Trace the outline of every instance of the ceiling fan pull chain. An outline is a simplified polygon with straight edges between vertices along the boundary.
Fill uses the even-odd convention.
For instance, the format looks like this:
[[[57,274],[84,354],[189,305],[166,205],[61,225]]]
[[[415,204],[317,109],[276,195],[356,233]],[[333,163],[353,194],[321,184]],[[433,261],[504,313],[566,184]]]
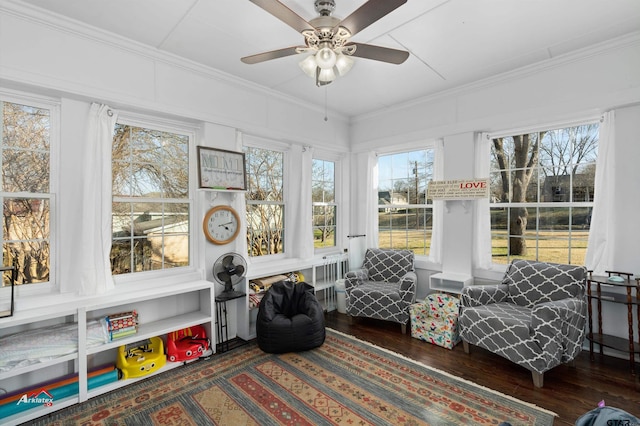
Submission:
[[[325,112],[324,121],[326,122],[328,121],[327,110],[327,93],[328,89],[329,88],[325,87]]]

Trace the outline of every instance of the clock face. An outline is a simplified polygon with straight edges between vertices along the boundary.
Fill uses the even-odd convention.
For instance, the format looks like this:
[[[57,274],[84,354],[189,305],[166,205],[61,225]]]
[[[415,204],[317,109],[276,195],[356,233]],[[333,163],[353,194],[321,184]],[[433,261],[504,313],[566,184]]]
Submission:
[[[235,211],[230,206],[216,206],[208,211],[204,218],[203,229],[208,240],[215,244],[227,244],[235,239],[239,232],[239,217]]]

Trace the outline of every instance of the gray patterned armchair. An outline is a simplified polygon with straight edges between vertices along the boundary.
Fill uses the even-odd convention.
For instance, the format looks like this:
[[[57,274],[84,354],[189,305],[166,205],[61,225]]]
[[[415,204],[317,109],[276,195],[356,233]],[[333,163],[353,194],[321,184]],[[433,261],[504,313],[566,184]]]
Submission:
[[[585,292],[586,269],[580,266],[518,260],[514,260],[509,266],[501,284],[464,287],[461,299],[461,313],[459,319],[460,332],[465,352],[469,354],[469,344],[480,346],[526,368],[532,372],[534,386],[543,387],[543,374],[555,366],[572,361],[581,350],[585,334],[587,307]]]
[[[345,276],[346,310],[351,317],[367,317],[396,322],[401,324],[402,333],[406,335],[406,326],[409,321],[409,307],[415,300],[417,276],[414,271],[414,253],[408,250],[367,249],[365,255],[362,269],[349,272]]]

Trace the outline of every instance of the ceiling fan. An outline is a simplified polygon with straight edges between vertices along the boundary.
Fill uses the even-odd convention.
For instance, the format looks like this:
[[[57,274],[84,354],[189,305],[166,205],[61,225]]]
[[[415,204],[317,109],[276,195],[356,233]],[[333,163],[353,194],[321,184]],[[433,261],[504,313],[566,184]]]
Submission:
[[[302,53],[312,53],[299,64],[305,73],[316,80],[316,86],[322,86],[330,83],[338,76],[345,75],[351,68],[353,64],[352,56],[401,65],[408,57],[410,52],[362,43],[351,42],[349,38],[404,4],[408,0],[369,0],[343,20],[330,16],[335,8],[335,0],[315,0],[315,10],[320,15],[308,22],[278,0],[249,0],[304,35],[305,46],[294,46],[244,57],[240,60],[247,64],[254,64],[270,60]]]

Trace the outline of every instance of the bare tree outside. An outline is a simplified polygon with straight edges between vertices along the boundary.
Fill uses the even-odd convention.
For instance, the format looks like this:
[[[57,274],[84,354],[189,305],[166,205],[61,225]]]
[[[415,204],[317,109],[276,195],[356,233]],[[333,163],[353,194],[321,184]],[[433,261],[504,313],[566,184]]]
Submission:
[[[595,162],[597,154],[599,126],[595,123],[585,125],[498,138],[493,139],[491,173],[492,228],[494,232],[504,230],[508,238],[506,255],[527,258],[539,258],[535,252],[531,253],[527,241],[535,242],[535,249],[539,252],[540,242],[546,238],[550,240],[555,238],[552,231],[583,229],[588,228],[590,219],[590,206],[575,203],[592,203],[595,174]],[[498,204],[504,204],[505,208],[500,209]],[[553,205],[544,203],[566,203]],[[563,262],[568,262],[563,259],[554,259]]]
[[[189,264],[189,137],[181,134],[121,124],[117,124],[114,133],[112,155],[113,209],[112,221],[113,239],[110,259],[113,275],[185,266]]]
[[[47,109],[7,102],[1,102],[2,138],[2,189],[1,194],[3,201],[3,265],[8,266],[15,265],[17,269],[17,284],[43,283],[50,280],[50,204],[49,200],[50,182],[50,113]],[[4,277],[3,284],[7,284],[8,277]]]
[[[284,252],[284,199],[283,195],[284,163],[284,153],[277,151],[251,147],[245,148],[246,160],[247,190],[246,194],[247,212],[247,240],[249,256],[261,256],[282,253]]]

